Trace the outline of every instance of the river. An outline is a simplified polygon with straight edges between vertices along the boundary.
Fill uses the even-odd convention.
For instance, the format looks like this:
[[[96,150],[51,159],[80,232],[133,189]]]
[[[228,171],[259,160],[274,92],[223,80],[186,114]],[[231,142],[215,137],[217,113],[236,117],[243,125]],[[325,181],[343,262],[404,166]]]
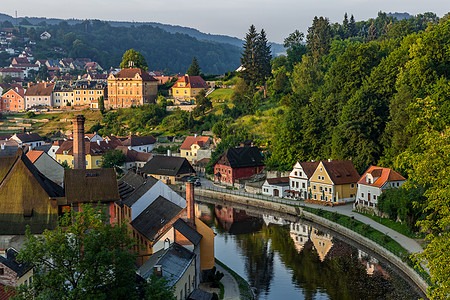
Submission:
[[[197,214],[201,219],[215,230],[215,256],[245,279],[251,286],[258,299],[383,299],[418,299],[424,296],[403,274],[376,254],[353,241],[347,239],[317,224],[300,219],[288,221],[280,216],[276,217],[268,214],[259,214],[228,206],[197,203]]]

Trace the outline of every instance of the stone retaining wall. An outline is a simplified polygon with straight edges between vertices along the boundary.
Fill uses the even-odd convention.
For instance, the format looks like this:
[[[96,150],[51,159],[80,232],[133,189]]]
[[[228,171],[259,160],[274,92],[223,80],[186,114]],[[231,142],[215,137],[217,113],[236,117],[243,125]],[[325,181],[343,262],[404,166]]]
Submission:
[[[279,212],[302,217],[322,225],[345,236],[350,239],[354,240],[377,253],[392,263],[412,280],[421,290],[425,295],[428,285],[425,280],[423,280],[415,270],[405,263],[398,257],[380,245],[373,241],[343,226],[329,220],[308,212],[300,208],[278,203],[255,199],[248,197],[203,189],[196,189],[195,194],[202,197],[223,200],[240,204],[249,205],[266,209],[274,210]]]

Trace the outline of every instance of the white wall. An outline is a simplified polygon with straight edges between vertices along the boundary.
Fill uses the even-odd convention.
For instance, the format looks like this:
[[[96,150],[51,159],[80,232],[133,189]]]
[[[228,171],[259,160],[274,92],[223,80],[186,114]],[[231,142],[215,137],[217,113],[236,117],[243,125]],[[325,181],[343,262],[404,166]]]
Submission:
[[[154,148],[154,144],[148,144],[150,145],[133,146],[127,147],[131,150],[134,150],[140,152],[147,152],[147,153],[151,152]]]

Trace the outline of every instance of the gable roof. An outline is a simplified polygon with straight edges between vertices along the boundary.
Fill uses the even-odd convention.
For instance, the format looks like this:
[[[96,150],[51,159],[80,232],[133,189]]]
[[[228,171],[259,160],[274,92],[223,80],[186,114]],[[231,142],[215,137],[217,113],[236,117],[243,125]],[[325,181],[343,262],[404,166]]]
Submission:
[[[145,236],[148,240],[152,241],[160,230],[182,211],[184,209],[163,197],[160,196],[153,202],[140,214],[130,223],[131,226]]]
[[[188,136],[183,142],[181,146],[180,145],[180,149],[186,150],[190,150],[192,145],[194,144],[198,144],[201,148],[202,147],[207,143],[210,138],[211,137],[203,136]]]
[[[342,161],[338,161],[333,160],[329,161],[323,161],[321,162],[325,168],[327,172],[334,184],[338,185],[343,184],[356,183],[360,177],[353,164],[350,160]]]
[[[139,74],[143,81],[157,81],[154,77],[150,75],[146,72],[139,68],[124,68],[126,69],[122,69],[121,71],[114,75],[113,74],[114,78],[128,78],[130,79],[135,78],[136,74]]]
[[[392,169],[374,166],[370,166],[368,170],[362,175],[358,182],[358,184],[360,184],[377,187],[381,187],[386,183],[392,181],[402,181],[406,180],[404,177]],[[376,180],[372,183],[371,184],[367,183],[366,178],[366,174],[371,174],[374,179],[376,178]]]
[[[25,133],[17,133],[12,136],[13,140],[15,137],[23,143],[42,141],[43,141],[42,137],[38,134],[36,133],[32,133],[29,132]]]
[[[12,64],[28,64],[30,63],[28,59],[29,58],[23,57],[15,57],[14,59],[13,57]]]
[[[268,184],[273,185],[289,185],[289,177],[279,177],[277,178],[267,178],[267,180]]]
[[[148,136],[141,136],[131,135],[125,139],[122,143],[123,146],[138,146],[154,144],[156,141],[156,140],[152,135]]]
[[[182,157],[166,156],[162,156],[156,155],[142,167],[141,172],[148,174],[164,175],[171,176],[175,176],[181,174],[195,173],[195,171],[191,165],[186,159]]]
[[[130,196],[135,190],[145,182],[145,179],[141,176],[130,170],[123,177],[118,180],[118,187],[120,196],[122,200],[124,200]]]
[[[53,83],[38,83],[31,85],[26,91],[25,96],[49,96],[52,94],[53,88],[55,84]]]
[[[173,223],[173,227],[179,232],[186,238],[195,245],[198,245],[203,237],[203,236],[186,223],[183,219],[179,219]]]
[[[94,142],[90,142],[86,140],[85,141],[85,154],[87,155],[96,156],[100,156],[104,154],[110,150],[114,149],[113,145],[110,144],[105,141]],[[73,155],[73,140],[69,140],[63,142],[55,153],[56,154],[61,154],[68,153],[65,155]]]
[[[179,88],[179,83],[186,83],[181,88],[186,88],[184,87],[191,88],[208,88],[208,86],[204,79],[200,76],[190,76],[186,75],[179,78],[173,87],[174,88]]]
[[[108,202],[120,200],[116,176],[115,169],[104,168],[106,169],[71,169],[65,170],[64,179],[65,192],[68,203],[101,202]]]
[[[137,201],[148,191],[159,181],[150,175],[149,177],[145,178],[145,180],[140,186],[136,187],[132,193],[122,202],[129,207],[130,207]]]
[[[21,88],[23,87],[16,87],[18,86],[14,87],[10,89],[6,92],[3,95],[3,96],[8,95],[14,93],[18,95],[19,97],[23,98],[25,94],[25,89]]]
[[[43,151],[31,150],[29,151],[28,151],[26,155],[30,160],[33,164],[34,164],[37,159],[44,153]]]
[[[126,162],[146,162],[152,157],[152,153],[140,152],[133,150],[128,149],[128,147],[124,146],[119,146],[115,148],[123,152],[121,153],[124,153],[126,157]]]
[[[16,257],[18,253],[18,251],[13,248],[9,248],[6,250],[5,257],[1,255],[0,256],[0,262],[16,273],[18,278],[19,278],[32,268],[29,264],[25,264],[19,263],[16,259]]]
[[[303,170],[307,176],[307,178],[311,178],[311,177],[314,173],[316,169],[319,164],[319,162],[317,161],[315,162],[299,162]]]
[[[176,243],[174,243],[166,249],[162,249],[153,254],[141,267],[139,270],[140,275],[144,278],[149,278],[153,273],[153,268],[157,265],[161,266],[162,272],[162,276],[166,277],[168,281],[168,285],[171,287],[176,283],[177,283],[193,260],[195,259],[195,254],[184,247]]]
[[[228,148],[219,158],[214,165],[217,164],[230,166],[232,168],[253,167],[260,166],[264,166],[263,160],[263,156],[262,156],[258,147],[239,147],[235,148]]]

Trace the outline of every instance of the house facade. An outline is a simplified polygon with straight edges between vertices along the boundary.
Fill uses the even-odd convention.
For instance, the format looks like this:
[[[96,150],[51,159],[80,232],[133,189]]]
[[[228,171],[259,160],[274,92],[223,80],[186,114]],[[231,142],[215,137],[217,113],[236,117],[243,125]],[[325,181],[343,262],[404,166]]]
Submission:
[[[147,136],[143,136],[131,135],[122,141],[122,145],[128,147],[129,150],[133,150],[139,152],[144,152],[148,153],[152,151],[156,142],[156,139],[151,135]]]
[[[310,179],[309,199],[322,202],[324,204],[347,202],[355,200],[357,191],[357,181],[359,180],[359,176],[351,161],[339,161],[329,160],[327,161],[320,161],[315,171]]]
[[[207,90],[208,86],[204,79],[199,76],[190,76],[186,75],[181,77],[180,77],[171,89],[172,96],[176,99],[185,100],[189,100],[194,99],[198,95],[201,90]]]
[[[23,111],[25,108],[25,100],[24,96],[25,92],[23,88],[16,87],[13,89],[11,89],[1,96],[0,110],[5,111],[14,111],[12,112]]]
[[[73,95],[74,99],[73,106],[89,106],[100,98],[106,96],[106,89],[107,85],[105,82],[97,81],[78,81],[74,84],[73,91]]]
[[[52,100],[52,94],[53,88],[55,84],[51,83],[44,82],[46,83],[37,83],[32,85],[26,90],[25,97],[25,104],[27,109],[32,107],[39,106],[52,106],[53,101]]]
[[[102,157],[106,152],[114,149],[114,147],[109,143],[105,141],[101,141],[97,140],[96,142],[91,142],[85,141],[85,151],[86,169],[97,169],[101,168]],[[55,152],[55,160],[60,164],[64,162],[70,167],[73,168],[74,166],[74,146],[72,140],[68,140],[63,142]],[[50,151],[52,151],[54,145],[53,144],[51,149],[50,147]]]
[[[287,193],[288,188],[289,190],[289,177],[281,177],[277,178],[267,178],[264,183],[262,187],[262,194],[265,195],[277,197],[284,197]]]
[[[198,160],[200,160],[198,157],[198,151],[202,149],[206,149],[210,147],[212,141],[210,137],[204,136],[188,136],[183,142],[181,146],[180,147],[180,156],[185,158],[192,164],[196,164]]]
[[[295,199],[308,199],[308,193],[310,186],[310,178],[314,173],[319,163],[320,162],[297,162],[294,166],[292,170],[289,175],[289,184],[290,188],[287,192],[288,196]]]
[[[357,184],[357,195],[356,199],[355,206],[360,207],[366,207],[375,208],[378,202],[378,198],[384,190],[391,188],[397,188],[401,187],[406,180],[403,176],[393,170],[392,169],[374,166],[371,166],[361,177]]]
[[[27,132],[25,133],[17,133],[12,136],[11,135],[11,139],[16,141],[20,147],[24,146],[25,145],[29,145],[31,149],[33,149],[44,144],[44,142],[42,138],[39,134],[35,133]]]
[[[238,147],[236,148],[228,148],[217,160],[214,164],[214,181],[227,185],[233,186],[237,180],[251,177],[253,175],[260,173],[264,168],[263,158],[258,148],[256,147]]]
[[[133,106],[141,106],[148,103],[152,103],[156,101],[157,89],[158,81],[144,71],[138,68],[129,68],[123,69],[118,73],[116,74],[111,73],[108,78],[107,89],[107,99],[105,102],[105,107],[114,109],[119,108],[127,108]]]

